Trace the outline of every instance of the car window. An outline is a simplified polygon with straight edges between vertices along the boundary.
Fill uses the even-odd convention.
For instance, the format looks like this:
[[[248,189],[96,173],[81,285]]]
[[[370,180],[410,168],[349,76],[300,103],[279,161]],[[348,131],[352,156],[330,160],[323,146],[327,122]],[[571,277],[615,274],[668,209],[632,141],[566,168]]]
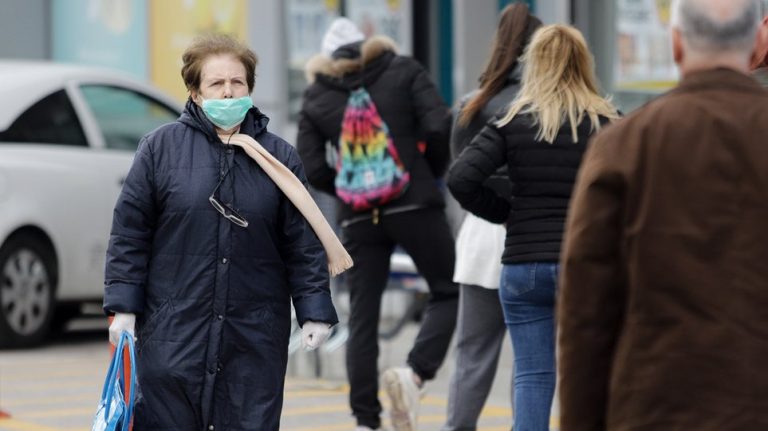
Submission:
[[[178,118],[178,113],[164,105],[144,95],[131,90],[112,86],[98,85],[82,85],[81,89],[85,99],[96,119],[104,136],[106,147],[112,149],[135,151],[141,138],[146,134],[159,126],[173,121]]]
[[[0,133],[0,142],[42,143],[78,146],[87,146],[85,135],[69,98],[64,90],[60,90],[45,97],[26,110],[13,122],[9,128]]]

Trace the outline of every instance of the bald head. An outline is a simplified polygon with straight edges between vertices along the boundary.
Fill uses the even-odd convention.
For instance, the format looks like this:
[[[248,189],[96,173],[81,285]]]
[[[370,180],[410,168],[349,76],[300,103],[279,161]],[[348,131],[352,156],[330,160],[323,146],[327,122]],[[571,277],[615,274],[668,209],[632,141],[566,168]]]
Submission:
[[[713,54],[724,52],[735,54],[741,52],[749,55],[753,48],[757,31],[762,17],[761,12],[761,0],[676,0],[673,6],[673,28],[679,31],[688,48],[694,51]]]

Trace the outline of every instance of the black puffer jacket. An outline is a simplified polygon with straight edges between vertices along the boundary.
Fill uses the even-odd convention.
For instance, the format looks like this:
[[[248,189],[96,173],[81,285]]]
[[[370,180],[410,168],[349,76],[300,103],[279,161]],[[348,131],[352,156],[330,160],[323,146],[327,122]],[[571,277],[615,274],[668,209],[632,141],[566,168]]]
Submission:
[[[299,123],[297,148],[305,167],[310,184],[322,191],[335,196],[335,168],[330,165],[326,154],[326,143],[331,142],[336,152],[344,112],[351,89],[363,84],[371,96],[381,117],[388,126],[395,145],[401,159],[411,176],[410,184],[403,195],[381,208],[384,213],[394,208],[443,207],[445,201],[435,181],[445,173],[450,155],[448,142],[450,125],[450,112],[424,68],[412,58],[395,54],[393,46],[387,39],[375,37],[361,43],[344,46],[334,54],[334,60],[318,56],[308,62],[307,77],[312,83],[305,92]],[[365,216],[342,204],[339,213],[340,221]],[[422,155],[417,145],[420,140],[426,140],[426,152]],[[360,59],[365,66],[360,70]]]
[[[239,148],[225,147],[198,106],[189,101],[180,120],[159,128],[143,138],[116,205],[107,256],[104,307],[108,311],[137,314],[137,368],[141,397],[136,405],[135,429],[145,431],[278,430],[291,321],[291,299],[300,323],[310,320],[335,324],[338,320],[330,297],[326,253],[307,221],[254,160]],[[257,139],[270,153],[304,181],[302,165],[293,147],[266,129],[268,118],[252,107],[241,126],[241,132]],[[228,202],[250,222],[245,229],[224,218],[207,200],[223,176],[217,195],[222,202]]]
[[[476,215],[492,222],[508,224],[502,263],[558,261],[568,206],[576,175],[589,139],[593,132],[590,120],[586,117],[578,127],[578,143],[573,142],[570,125],[566,123],[562,126],[552,144],[534,139],[539,128],[533,124],[533,116],[525,114],[516,116],[512,121],[500,128],[494,125],[498,118],[492,119],[473,140],[451,167],[448,180],[448,188],[461,206]],[[484,185],[485,180],[503,164],[507,164],[509,178],[513,184],[511,202],[499,197],[494,191]],[[607,123],[607,119],[601,118],[601,123]]]
[[[488,122],[492,118],[498,114],[502,115],[519,91],[522,73],[522,64],[518,62],[509,73],[504,88],[490,99],[475,115],[466,126],[459,124],[459,113],[468,102],[478,94],[478,89],[462,97],[455,113],[450,143],[453,158],[456,159]],[[505,167],[501,167],[485,181],[484,185],[492,189],[501,197],[511,199],[511,184]]]

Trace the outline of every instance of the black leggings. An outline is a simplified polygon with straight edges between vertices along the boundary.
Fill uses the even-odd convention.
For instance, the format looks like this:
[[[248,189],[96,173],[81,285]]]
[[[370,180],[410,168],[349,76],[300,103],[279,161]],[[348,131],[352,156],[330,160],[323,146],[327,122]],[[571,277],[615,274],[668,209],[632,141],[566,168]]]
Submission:
[[[376,429],[380,427],[381,404],[378,399],[378,328],[382,296],[389,277],[390,257],[396,245],[400,245],[412,258],[421,275],[428,283],[430,296],[415,343],[408,356],[407,363],[423,380],[432,379],[445,358],[456,323],[458,299],[458,286],[452,282],[455,259],[454,241],[444,211],[437,209],[421,209],[382,216],[377,224],[367,220],[344,227],[342,233],[344,245],[354,260],[354,265],[346,275],[350,293],[349,337],[346,356],[348,377],[350,384],[350,404],[358,424]]]

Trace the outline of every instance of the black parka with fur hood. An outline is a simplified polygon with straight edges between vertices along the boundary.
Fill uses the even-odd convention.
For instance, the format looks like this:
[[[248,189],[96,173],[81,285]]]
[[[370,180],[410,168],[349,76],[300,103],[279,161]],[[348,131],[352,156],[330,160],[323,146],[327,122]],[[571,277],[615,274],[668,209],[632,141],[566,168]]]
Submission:
[[[304,165],[309,182],[318,189],[335,196],[335,168],[329,164],[325,144],[331,142],[336,152],[343,117],[350,91],[362,85],[368,91],[380,115],[388,127],[399,155],[412,179],[404,194],[381,208],[384,215],[391,211],[431,207],[443,207],[445,202],[436,180],[444,175],[449,159],[450,111],[424,68],[414,59],[396,54],[393,41],[377,35],[365,41],[343,46],[333,53],[332,59],[319,54],[307,63],[306,74],[310,85],[305,92],[299,123],[297,149]],[[342,204],[339,214],[340,221],[364,218],[367,213],[354,213],[350,207]],[[426,141],[426,150],[423,154],[418,148],[418,141]]]

